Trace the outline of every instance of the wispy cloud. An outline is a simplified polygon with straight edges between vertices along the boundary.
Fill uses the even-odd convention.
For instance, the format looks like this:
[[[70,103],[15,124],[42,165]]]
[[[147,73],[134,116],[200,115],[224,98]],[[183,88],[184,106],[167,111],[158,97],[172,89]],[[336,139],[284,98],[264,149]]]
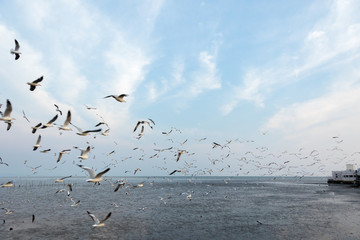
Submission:
[[[198,71],[193,74],[192,84],[190,84],[190,93],[192,96],[196,96],[206,90],[211,90],[221,88],[221,81],[216,64],[217,52],[216,48],[212,54],[207,51],[203,51],[199,53],[198,59],[200,66]]]
[[[259,106],[263,106],[268,95],[276,86],[293,83],[303,80],[311,72],[322,71],[330,67],[334,68],[340,63],[354,58],[354,53],[360,48],[360,16],[353,10],[358,8],[360,3],[356,1],[335,1],[330,5],[328,15],[321,19],[315,24],[309,27],[308,33],[304,33],[303,43],[299,50],[295,49],[291,52],[279,54],[271,63],[264,67],[258,68],[252,68],[245,73],[242,83],[238,85],[229,101],[232,104],[224,104],[221,111],[225,114],[229,114],[237,105],[239,101],[244,100],[252,102]]]

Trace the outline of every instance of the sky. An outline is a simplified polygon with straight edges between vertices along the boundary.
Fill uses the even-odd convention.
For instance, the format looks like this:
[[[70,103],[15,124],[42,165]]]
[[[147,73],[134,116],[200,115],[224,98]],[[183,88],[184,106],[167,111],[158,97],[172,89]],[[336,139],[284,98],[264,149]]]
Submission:
[[[218,1],[170,1],[162,0],[140,1],[48,1],[36,0],[32,1],[0,1],[0,95],[1,111],[5,110],[7,98],[12,102],[14,121],[10,130],[6,130],[7,124],[0,121],[0,176],[83,176],[87,175],[75,164],[82,164],[98,171],[110,167],[109,176],[166,176],[174,170],[181,170],[175,176],[330,176],[332,171],[344,169],[346,164],[357,164],[360,157],[358,139],[360,132],[360,69],[360,17],[358,13],[360,2],[355,0],[329,1],[240,1],[236,0]],[[71,123],[84,130],[111,129],[107,137],[94,132],[87,136],[79,136],[74,125],[71,132],[57,129],[64,123],[68,109],[72,115]],[[32,134],[32,127],[39,123],[45,123],[58,114],[54,105],[58,105],[63,114],[59,116],[54,127],[40,130]],[[10,51],[14,46],[14,38],[20,43],[21,57],[16,61]],[[155,125],[144,124],[144,134],[138,139],[141,126],[133,133],[137,121],[149,121],[154,120]],[[80,162],[80,150],[73,147],[85,149],[91,145],[89,158]],[[28,83],[44,75],[41,85],[31,92]],[[123,103],[104,96],[128,94]],[[58,153],[64,149],[72,149],[57,163]],[[39,150],[32,151],[39,134],[42,138]],[[106,122],[107,126],[94,127],[98,122]],[[177,156],[180,150],[186,150],[177,162]],[[47,153],[40,153],[46,149],[52,149]]]

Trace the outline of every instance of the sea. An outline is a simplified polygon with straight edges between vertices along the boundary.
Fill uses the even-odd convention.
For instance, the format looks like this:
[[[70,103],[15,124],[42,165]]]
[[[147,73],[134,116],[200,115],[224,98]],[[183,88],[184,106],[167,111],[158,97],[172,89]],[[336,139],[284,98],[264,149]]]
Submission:
[[[83,177],[68,178],[62,183],[55,183],[56,177],[0,178],[0,184],[12,180],[15,187],[0,188],[0,239],[171,239],[318,239],[360,239],[360,189],[344,185],[328,185],[326,178],[318,177],[178,177],[111,177],[97,185],[85,181]],[[93,228],[94,223],[88,212],[92,213],[101,220],[111,212],[111,216],[105,222],[105,227]],[[69,190],[68,184],[73,184],[69,197],[66,191],[56,192],[62,189]],[[115,188],[121,181],[127,183],[114,192]],[[80,201],[77,206],[72,206],[71,197],[74,202]]]

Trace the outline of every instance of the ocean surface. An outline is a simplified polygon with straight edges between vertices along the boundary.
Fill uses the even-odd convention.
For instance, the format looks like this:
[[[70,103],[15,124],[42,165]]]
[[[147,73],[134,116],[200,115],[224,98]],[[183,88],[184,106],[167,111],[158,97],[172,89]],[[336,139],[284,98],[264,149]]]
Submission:
[[[47,178],[0,178],[0,184],[12,180],[16,186],[9,188],[0,188],[0,208],[5,208],[14,212],[7,215],[5,209],[0,209],[0,239],[204,239],[337,239],[360,239],[360,228],[358,223],[360,218],[360,189],[342,185],[328,186],[325,178],[288,177],[284,178],[262,177],[199,177],[195,178],[181,177],[153,177],[147,178],[135,177],[126,179],[127,184],[115,192],[116,181],[122,179],[113,177],[101,182],[100,186],[85,182],[85,178],[70,178],[61,183],[55,183],[56,178]],[[92,228],[93,220],[88,216],[87,211],[91,212],[101,220],[111,211],[111,216],[102,228]],[[74,185],[69,197],[65,192],[55,193],[61,189],[68,189],[67,183]],[[74,201],[80,200],[79,205],[72,207],[71,196]],[[143,187],[133,187],[143,182]],[[35,220],[31,222],[34,214]]]

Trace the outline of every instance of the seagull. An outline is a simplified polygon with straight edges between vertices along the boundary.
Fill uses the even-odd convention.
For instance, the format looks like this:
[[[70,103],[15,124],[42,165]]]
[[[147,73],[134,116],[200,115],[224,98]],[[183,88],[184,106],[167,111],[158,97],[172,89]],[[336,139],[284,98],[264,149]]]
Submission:
[[[142,169],[138,168],[134,170],[134,176],[138,171],[142,171],[140,170]]]
[[[119,183],[115,189],[114,188],[114,192],[117,192],[119,188],[125,185],[126,184],[124,181],[123,183]]]
[[[57,161],[58,163],[61,159],[63,154],[64,154],[68,151],[71,151],[71,149],[65,149],[67,150],[63,150],[59,152],[59,155]]]
[[[78,133],[76,134],[82,136],[86,136],[90,134],[88,133],[95,132],[99,132],[103,130],[101,129],[94,129],[96,130],[91,130],[81,131]]]
[[[60,114],[61,115],[62,115],[62,111],[59,109],[58,105],[54,104],[55,108],[56,106],[56,112],[57,110]]]
[[[25,112],[24,111],[23,109],[22,113],[23,111],[23,118],[25,118],[30,124],[30,122],[26,116]]]
[[[13,187],[14,185],[12,181],[10,181],[6,183],[1,185],[0,187],[4,188],[7,187]]]
[[[32,82],[27,82],[28,85],[30,85],[30,91],[34,91],[37,85],[38,86],[42,86],[38,83],[41,82],[43,80],[43,76],[40,77]]]
[[[12,106],[11,102],[7,99],[7,102],[5,111],[2,115],[1,113],[2,117],[0,119],[1,120],[9,124],[12,120],[16,120],[13,118],[12,119],[10,115],[12,111]]]
[[[15,60],[19,59],[21,52],[19,52],[20,45],[19,44],[17,40],[15,38],[15,49],[11,49],[11,54],[15,54]]]
[[[40,143],[41,139],[41,135],[39,135],[35,145],[33,147],[33,151],[37,150],[37,148],[41,147]]]
[[[4,214],[12,214],[14,212],[6,208],[0,208],[3,209],[7,212]]]
[[[93,228],[100,227],[106,226],[105,225],[104,223],[109,217],[110,219],[111,213],[110,211],[108,214],[103,220],[99,221],[97,217],[93,214],[88,211],[87,212],[88,214],[95,223],[96,224],[92,225]]]
[[[185,150],[179,150],[177,156],[177,158],[176,162],[178,162],[180,158],[181,155],[185,153],[187,153],[187,151]]]
[[[39,129],[42,124],[43,123],[40,123],[36,125],[37,126],[32,127],[32,132],[33,134]]]
[[[44,129],[48,127],[53,127],[53,123],[57,120],[58,116],[57,113],[53,118],[41,127],[41,129]]]
[[[74,203],[70,206],[73,207],[77,206],[80,202],[80,201],[79,199],[76,203],[71,197],[70,200]]]
[[[56,180],[55,183],[62,182],[64,181],[64,179],[72,177],[71,175],[69,176],[63,177],[59,179]]]
[[[118,96],[112,95],[110,95],[103,98],[107,98],[112,97],[119,102],[127,102],[124,100],[124,96],[125,97],[129,96],[126,94],[122,94]]]
[[[40,151],[42,153],[49,153],[47,152],[51,151],[51,149],[48,149]]]
[[[55,194],[62,192],[66,192],[67,196],[70,196],[70,191],[69,191],[65,189],[61,189],[57,191],[56,190]]]
[[[89,146],[85,149],[87,150],[79,149],[81,152],[81,156],[79,156],[77,157],[81,159],[84,160],[88,158],[88,154],[90,151],[90,146]]]
[[[176,170],[172,171],[169,175],[172,175],[177,172],[181,172],[181,170]]]
[[[88,182],[94,182],[96,185],[96,183],[100,184],[100,181],[104,179],[101,176],[110,170],[110,168],[108,168],[101,172],[97,174],[96,174],[94,170],[88,167],[81,165],[77,165],[80,167],[87,171],[88,171],[89,174],[91,178],[86,180]]]
[[[69,109],[67,115],[67,116],[65,121],[63,125],[60,127],[58,128],[61,130],[69,131],[73,130],[69,127],[69,125],[71,121],[71,113]]]
[[[144,124],[146,123],[151,127],[149,128],[153,128],[148,121],[138,121],[138,122],[135,127],[133,131],[134,132],[135,132],[140,124],[146,125]]]

